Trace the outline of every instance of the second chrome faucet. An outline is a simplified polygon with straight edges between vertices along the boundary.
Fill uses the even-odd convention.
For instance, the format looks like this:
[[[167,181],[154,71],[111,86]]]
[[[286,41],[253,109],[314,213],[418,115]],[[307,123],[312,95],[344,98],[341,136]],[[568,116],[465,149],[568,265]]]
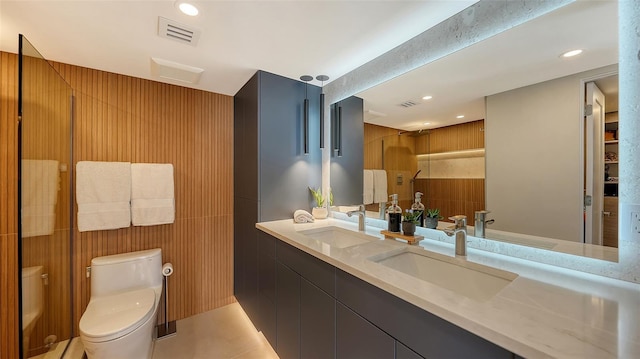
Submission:
[[[454,226],[449,227],[442,230],[450,237],[455,235],[455,254],[458,256],[466,256],[466,244],[467,236],[466,215],[458,215],[448,218],[454,222]]]

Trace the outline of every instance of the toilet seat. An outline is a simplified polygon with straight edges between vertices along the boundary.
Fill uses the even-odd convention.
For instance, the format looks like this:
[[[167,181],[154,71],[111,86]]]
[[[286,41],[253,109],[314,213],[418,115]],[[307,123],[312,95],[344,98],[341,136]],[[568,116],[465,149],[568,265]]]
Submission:
[[[155,307],[155,291],[150,288],[137,290],[101,297],[91,299],[89,304],[79,323],[79,328],[82,335],[87,340],[94,342],[104,342],[116,339],[128,334],[140,327],[143,324],[153,315]]]

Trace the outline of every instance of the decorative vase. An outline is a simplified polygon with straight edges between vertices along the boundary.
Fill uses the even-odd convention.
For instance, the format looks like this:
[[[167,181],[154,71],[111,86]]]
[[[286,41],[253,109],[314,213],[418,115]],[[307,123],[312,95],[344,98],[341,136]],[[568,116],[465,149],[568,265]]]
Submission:
[[[432,217],[425,217],[425,227],[427,228],[436,229],[436,228],[438,224],[438,218]]]
[[[323,207],[314,207],[312,210],[312,216],[316,219],[326,219],[328,215],[328,211],[327,208]]]
[[[412,222],[402,222],[402,230],[404,235],[409,236],[413,236],[415,232],[416,228],[416,224]]]

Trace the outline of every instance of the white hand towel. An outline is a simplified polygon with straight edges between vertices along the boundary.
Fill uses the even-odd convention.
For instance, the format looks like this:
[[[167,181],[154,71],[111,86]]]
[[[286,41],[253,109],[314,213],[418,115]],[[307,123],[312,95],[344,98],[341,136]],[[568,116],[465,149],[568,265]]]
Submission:
[[[385,170],[373,170],[373,175],[374,197],[373,202],[375,203],[388,202],[387,181],[387,174]]]
[[[133,226],[142,226],[166,224],[174,223],[175,219],[174,174],[173,164],[145,164],[135,163],[131,165],[131,215]]]
[[[127,162],[107,162],[79,161],[76,166],[76,200],[78,204],[78,228],[80,232],[96,230],[104,230],[130,227],[131,164]]]
[[[294,212],[294,222],[297,223],[310,223],[314,222],[314,219],[312,215],[308,212],[304,210],[299,209]]]
[[[369,204],[373,203],[374,197],[374,193],[373,170],[366,170],[366,168],[363,172],[363,204]]]
[[[29,237],[49,235],[53,233],[55,225],[55,208],[57,201],[57,194],[60,188],[59,183],[60,179],[58,167],[58,161],[52,160],[22,160],[22,173],[21,182],[22,188],[21,219],[22,237]]]

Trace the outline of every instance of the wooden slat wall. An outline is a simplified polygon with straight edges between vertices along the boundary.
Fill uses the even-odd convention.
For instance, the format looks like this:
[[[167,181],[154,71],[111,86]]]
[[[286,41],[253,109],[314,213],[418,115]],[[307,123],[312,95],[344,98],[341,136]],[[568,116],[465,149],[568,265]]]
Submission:
[[[399,130],[387,127],[369,124],[365,123],[364,130],[364,169],[384,169],[387,171],[388,195],[395,193],[399,194],[399,206],[404,209],[410,208],[413,198],[410,181],[417,170],[417,161],[414,150],[416,145],[416,137],[412,137],[407,134],[399,135]],[[402,174],[404,179],[403,184],[398,185],[396,181],[397,174]],[[367,205],[367,210],[378,211],[378,204]],[[384,164],[383,161],[383,151],[384,153]]]
[[[478,120],[476,121],[439,128],[429,130],[429,135],[425,136],[417,137],[416,146],[416,154],[423,154],[447,152],[473,149],[484,148],[484,120]]]
[[[423,202],[427,208],[439,208],[444,221],[448,221],[449,217],[462,214],[466,215],[468,225],[473,225],[474,213],[476,211],[485,209],[485,179],[417,179],[415,185],[416,191],[420,191],[425,194]]]
[[[175,174],[176,219],[174,224],[105,231],[79,232],[75,227],[73,275],[76,279],[74,295],[76,326],[90,298],[90,282],[85,276],[85,269],[93,257],[159,247],[163,249],[163,261],[173,263],[175,271],[169,280],[169,320],[180,319],[234,302],[233,291],[233,197],[233,97],[175,86],[54,62],[54,66],[71,85],[76,95],[74,138],[74,161],[126,161],[134,163],[173,163]]]
[[[175,224],[81,233],[74,227],[73,257],[74,294],[74,329],[77,336],[78,323],[90,297],[90,282],[85,276],[85,268],[93,257],[158,247],[163,249],[163,261],[173,263],[176,272],[170,277],[169,320],[183,318],[234,302],[233,291],[233,225],[233,181],[233,97],[169,85],[65,64],[52,63],[75,90],[74,164],[81,160],[173,163],[175,171],[176,219]],[[0,110],[0,199],[0,277],[2,284],[0,295],[0,359],[18,358],[17,224],[17,55],[0,52],[1,97]],[[77,209],[74,203],[74,222]]]
[[[17,226],[17,96],[17,55],[4,52],[0,52],[0,289],[0,359],[13,359],[19,357],[18,334],[18,299]]]
[[[44,353],[48,350],[44,344],[45,337],[54,334],[59,342],[71,338],[71,299],[70,266],[71,256],[69,238],[71,229],[70,224],[70,171],[59,171],[59,189],[56,195],[57,200],[55,208],[55,227],[52,235],[22,238],[22,266],[27,267],[39,265],[44,267],[44,273],[48,275],[48,284],[43,287],[44,297],[43,313],[29,337],[29,348],[25,348],[29,357]],[[70,117],[71,105],[70,101],[71,89],[51,67],[47,61],[40,58],[24,57],[23,62],[25,70],[23,80],[22,158],[40,160],[55,160],[69,168],[71,164],[71,129],[72,123]],[[23,173],[23,183],[27,181],[28,173]]]

